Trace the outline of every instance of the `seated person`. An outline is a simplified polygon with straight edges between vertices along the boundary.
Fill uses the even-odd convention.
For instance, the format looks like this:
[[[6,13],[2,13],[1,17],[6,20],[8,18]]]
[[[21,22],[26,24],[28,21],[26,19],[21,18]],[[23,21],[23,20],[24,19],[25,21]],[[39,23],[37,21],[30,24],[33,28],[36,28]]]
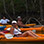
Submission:
[[[7,23],[11,21],[9,20],[4,17],[3,18],[2,20],[1,18],[1,24],[3,24],[4,25],[5,24],[9,24]]]
[[[21,27],[26,28],[30,28],[30,26],[28,26],[24,25],[20,16],[18,16],[18,21],[17,19],[19,29]]]
[[[14,27],[11,27],[10,32],[11,34],[17,37],[26,37],[30,35],[30,36],[35,37],[33,38],[39,37],[39,36],[35,34],[35,33],[30,30],[23,33],[21,31],[17,26],[17,22],[16,21],[12,21],[12,26]]]

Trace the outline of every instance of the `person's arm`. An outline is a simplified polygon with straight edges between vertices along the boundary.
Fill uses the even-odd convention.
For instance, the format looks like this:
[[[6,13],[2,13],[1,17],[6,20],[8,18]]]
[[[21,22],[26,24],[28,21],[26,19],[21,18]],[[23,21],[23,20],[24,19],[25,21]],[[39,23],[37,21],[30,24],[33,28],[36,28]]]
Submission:
[[[3,21],[1,18],[0,23],[2,26]]]
[[[11,28],[10,30],[10,34],[14,35],[14,28]]]
[[[1,19],[0,21],[0,26],[1,24]]]
[[[23,23],[19,22],[18,21],[18,25],[22,27],[26,27],[25,26]]]
[[[6,18],[7,22],[11,22],[9,21],[11,20],[7,19]]]
[[[32,26],[27,26],[22,23],[23,22],[18,22],[18,26],[26,28],[30,28]]]

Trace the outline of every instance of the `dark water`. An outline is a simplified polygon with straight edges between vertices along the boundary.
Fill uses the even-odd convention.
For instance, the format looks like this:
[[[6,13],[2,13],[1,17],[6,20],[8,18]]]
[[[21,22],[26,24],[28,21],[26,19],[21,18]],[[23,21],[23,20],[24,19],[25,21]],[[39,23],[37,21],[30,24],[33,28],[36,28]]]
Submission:
[[[44,42],[0,42],[0,44],[44,44]]]

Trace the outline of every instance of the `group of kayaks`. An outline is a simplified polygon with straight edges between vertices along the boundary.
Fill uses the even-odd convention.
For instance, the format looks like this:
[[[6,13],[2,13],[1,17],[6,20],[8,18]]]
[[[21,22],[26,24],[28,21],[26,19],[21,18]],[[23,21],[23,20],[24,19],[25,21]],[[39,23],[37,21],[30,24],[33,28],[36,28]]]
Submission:
[[[11,39],[9,39],[5,38],[2,34],[0,37],[1,38],[3,39],[0,39],[0,41],[17,41],[15,42],[19,41],[17,42],[24,41],[22,42],[27,41],[44,41],[44,34],[36,34],[42,37],[34,38],[30,36],[26,37],[14,37]],[[37,25],[35,24],[25,24],[28,26],[34,26],[31,28],[19,28],[23,31],[33,30],[40,31],[44,31],[44,26],[33,27]],[[12,25],[6,25],[6,28],[3,30],[7,30],[9,27],[12,27]],[[0,26],[2,26],[1,24]]]

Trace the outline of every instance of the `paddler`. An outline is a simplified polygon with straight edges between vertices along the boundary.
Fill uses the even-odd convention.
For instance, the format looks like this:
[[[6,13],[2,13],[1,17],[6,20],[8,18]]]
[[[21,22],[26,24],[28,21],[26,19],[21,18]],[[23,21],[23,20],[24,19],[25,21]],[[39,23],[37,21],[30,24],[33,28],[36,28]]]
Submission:
[[[5,18],[4,16],[2,20],[1,18],[1,24],[5,25],[9,23],[7,22],[10,22],[10,20]]]
[[[23,24],[22,19],[19,15],[17,19],[19,29],[21,27],[26,28],[30,28],[32,26],[27,26]]]
[[[12,26],[14,27],[11,27],[10,32],[13,36],[18,37],[26,37],[30,35],[30,36],[35,37],[33,38],[39,37],[39,36],[30,30],[23,33],[21,31],[17,26],[17,22],[16,21],[12,21]]]

